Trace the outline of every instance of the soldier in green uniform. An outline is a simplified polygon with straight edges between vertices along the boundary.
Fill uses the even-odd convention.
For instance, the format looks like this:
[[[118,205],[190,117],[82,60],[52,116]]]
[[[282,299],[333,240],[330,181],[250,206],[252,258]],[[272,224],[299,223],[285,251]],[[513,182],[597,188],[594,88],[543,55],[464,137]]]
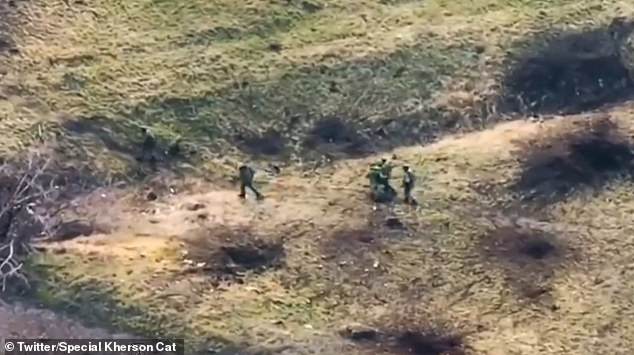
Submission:
[[[410,195],[414,187],[415,183],[415,177],[413,173],[408,166],[403,166],[404,175],[403,178],[402,185],[404,189],[404,199],[405,203],[414,205],[417,204],[416,200]]]
[[[139,160],[143,162],[144,161],[149,161],[152,165],[156,164],[157,159],[155,153],[155,151],[157,146],[157,142],[155,138],[151,132],[147,128],[143,127],[141,130],[144,138],[143,139],[141,156]]]
[[[367,176],[369,179],[371,188],[374,189],[379,185],[380,185],[381,177],[381,163],[374,163],[370,165],[370,169],[368,174]]]
[[[380,171],[381,183],[387,191],[392,189],[390,185],[389,186],[389,181],[391,177],[392,165],[388,163],[386,159],[382,159],[381,162]]]
[[[387,159],[382,159],[378,162],[374,163],[370,166],[370,171],[367,176],[370,180],[372,199],[376,202],[388,202],[393,200],[396,195],[396,191],[390,186],[389,182],[392,166],[387,161]]]
[[[259,200],[263,198],[263,196],[258,190],[254,188],[253,183],[255,172],[251,167],[244,165],[239,167],[240,191],[239,197],[244,199],[246,196],[246,189],[247,187],[255,193],[257,199]]]

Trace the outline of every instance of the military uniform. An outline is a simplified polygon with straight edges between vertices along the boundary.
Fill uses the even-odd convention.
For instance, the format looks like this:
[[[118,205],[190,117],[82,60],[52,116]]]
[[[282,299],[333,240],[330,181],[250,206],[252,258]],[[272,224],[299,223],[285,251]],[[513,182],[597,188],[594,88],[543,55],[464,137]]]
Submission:
[[[142,148],[141,161],[148,161],[153,164],[156,163],[156,159],[155,152],[157,144],[156,140],[152,133],[150,133],[147,129],[143,129],[144,139],[142,144]]]
[[[263,195],[253,187],[253,182],[255,171],[251,167],[244,165],[239,167],[240,191],[239,198],[246,198],[246,189],[247,187],[251,190],[256,194],[257,199],[262,199]]]
[[[404,167],[404,174],[403,178],[402,185],[404,189],[404,201],[409,204],[414,204],[416,203],[415,199],[410,195],[414,187],[415,183],[415,177],[412,171],[408,167]]]
[[[389,181],[391,177],[392,165],[383,160],[380,169],[380,181],[383,186],[387,189],[389,189],[390,188]]]
[[[381,173],[382,167],[381,169],[380,163],[375,163],[370,166],[370,170],[367,176],[369,178],[371,187],[374,188],[381,183]]]
[[[386,190],[393,190],[389,184],[389,180],[391,175],[392,166],[388,163],[386,159],[382,159],[381,161],[374,163],[371,167],[371,174],[376,186],[382,186]]]

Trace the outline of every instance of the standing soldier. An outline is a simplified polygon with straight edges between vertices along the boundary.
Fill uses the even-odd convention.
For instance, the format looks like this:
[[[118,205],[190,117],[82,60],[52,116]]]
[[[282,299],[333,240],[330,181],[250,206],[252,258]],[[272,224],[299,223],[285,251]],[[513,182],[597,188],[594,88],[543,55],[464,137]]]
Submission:
[[[370,168],[367,177],[369,178],[371,187],[374,190],[379,184],[380,186],[380,182],[381,176],[380,178],[381,170],[381,163],[374,163],[370,165]]]
[[[416,200],[410,195],[414,187],[415,181],[415,177],[413,173],[408,166],[403,166],[404,175],[403,178],[402,185],[404,189],[404,200],[406,204],[410,204],[415,205],[417,204]]]
[[[244,165],[239,167],[240,191],[239,197],[244,199],[246,196],[246,189],[247,187],[255,193],[258,200],[261,200],[263,197],[263,195],[253,187],[253,182],[255,171],[251,167]]]
[[[149,161],[153,166],[156,162],[155,152],[157,144],[155,137],[151,134],[147,128],[143,127],[142,132],[144,139],[142,145],[142,152],[140,160],[143,161]]]
[[[391,186],[389,185],[389,181],[391,177],[392,165],[384,158],[382,158],[380,166],[381,180],[386,190],[391,190]]]

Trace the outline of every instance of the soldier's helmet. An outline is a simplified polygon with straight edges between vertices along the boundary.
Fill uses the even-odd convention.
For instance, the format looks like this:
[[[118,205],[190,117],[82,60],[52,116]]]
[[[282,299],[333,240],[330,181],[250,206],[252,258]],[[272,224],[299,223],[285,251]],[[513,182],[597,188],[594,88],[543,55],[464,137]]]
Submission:
[[[408,171],[410,167],[408,165],[404,165],[403,168],[404,171]]]

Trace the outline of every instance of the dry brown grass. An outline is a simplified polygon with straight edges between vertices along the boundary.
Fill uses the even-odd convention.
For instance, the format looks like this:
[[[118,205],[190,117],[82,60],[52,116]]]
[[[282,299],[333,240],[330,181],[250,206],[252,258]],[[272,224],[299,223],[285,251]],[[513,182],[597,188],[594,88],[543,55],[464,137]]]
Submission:
[[[394,151],[401,161],[416,162],[422,157],[426,159],[413,167],[423,177],[417,196],[422,205],[413,210],[404,206],[370,208],[361,191],[342,188],[365,184],[361,173],[371,160],[353,160],[336,163],[343,168],[325,176],[314,185],[301,189],[288,189],[308,180],[288,175],[265,189],[269,202],[260,206],[229,201],[234,192],[226,192],[225,208],[205,207],[210,217],[228,210],[219,223],[231,225],[252,207],[260,233],[278,232],[285,239],[286,266],[248,275],[240,280],[215,284],[199,273],[184,275],[179,243],[187,240],[187,216],[200,211],[168,212],[170,203],[158,204],[157,219],[163,221],[146,230],[152,237],[134,237],[127,231],[115,236],[62,243],[67,253],[44,259],[62,268],[56,279],[47,279],[43,286],[53,299],[72,296],[75,290],[97,278],[109,285],[108,297],[142,310],[157,311],[173,320],[160,328],[164,333],[181,334],[185,330],[193,334],[192,341],[219,336],[239,344],[295,345],[299,354],[373,353],[365,343],[357,344],[341,338],[337,330],[350,322],[375,327],[390,336],[377,346],[393,352],[401,351],[398,335],[389,329],[421,330],[434,326],[464,335],[465,352],[480,354],[540,353],[549,354],[627,354],[633,343],[626,316],[633,307],[626,286],[632,282],[629,273],[631,239],[628,235],[631,183],[615,179],[602,189],[581,190],[562,201],[543,207],[538,215],[527,215],[523,209],[506,209],[506,203],[514,200],[506,192],[523,171],[517,143],[548,138],[556,131],[584,127],[582,123],[602,116],[561,117],[544,123],[512,122],[484,132],[452,138],[424,148],[405,148]],[[520,234],[506,232],[495,250],[482,253],[482,244],[494,229],[506,226],[528,230],[560,248],[553,264],[548,257],[534,261]],[[629,132],[628,106],[610,112],[622,133]],[[127,318],[113,313],[118,324],[144,329],[145,318]],[[385,229],[385,218],[396,215],[404,223],[404,230]],[[176,200],[219,201],[220,191]],[[97,259],[118,267],[102,273],[86,272],[88,264],[90,270],[99,270]],[[75,286],[63,294],[57,285],[72,279]],[[474,185],[489,183],[493,193],[482,194]],[[303,202],[306,209],[301,216],[289,212],[298,210]],[[323,202],[324,212],[310,207]],[[526,258],[511,256],[528,250]],[[169,220],[170,230],[160,229]],[[232,238],[221,245],[235,244]],[[94,257],[85,259],[89,249]],[[133,230],[150,227],[132,226]]]
[[[372,142],[366,131],[386,126],[397,145],[367,145],[412,166],[419,177],[418,207],[371,205],[366,196],[366,169],[379,155],[351,159],[343,153],[335,163],[312,170],[314,164],[292,165],[279,177],[256,176],[267,197],[263,202],[241,201],[223,184],[199,183],[195,189],[136,205],[127,200],[94,202],[94,208],[109,212],[116,227],[111,233],[44,245],[50,251],[32,261],[38,302],[81,315],[82,319],[145,333],[187,337],[192,347],[234,344],[238,347],[294,345],[293,354],[362,354],[376,351],[344,339],[336,330],[354,321],[382,329],[388,336],[387,351],[407,351],[412,345],[401,346],[402,334],[438,328],[458,331],[467,354],[628,354],[634,346],[631,327],[632,291],[631,182],[614,176],[601,185],[575,190],[565,198],[538,205],[522,204],[513,188],[526,169],[525,158],[555,139],[564,143],[601,114],[558,117],[543,123],[511,121],[480,132],[451,136],[423,147],[397,134],[405,127],[415,137],[446,133],[449,127],[484,128],[502,117],[495,103],[503,60],[515,41],[554,24],[567,28],[605,25],[617,12],[632,13],[632,5],[623,1],[552,2],[480,0],[467,3],[439,0],[385,5],[366,1],[318,1],[324,8],[259,1],[240,3],[225,1],[156,2],[96,0],[68,8],[55,1],[26,4],[22,11],[32,21],[15,34],[20,54],[1,58],[8,71],[3,77],[0,127],[12,133],[5,142],[8,149],[28,141],[28,135],[61,131],[75,156],[100,168],[123,170],[131,164],[126,153],[103,148],[130,145],[139,124],[151,125],[163,141],[180,135],[199,148],[202,163],[227,167],[248,154],[228,148],[233,144],[253,148],[296,121],[298,129],[290,130],[289,159],[303,162],[302,144],[321,118],[338,118],[357,135],[326,135],[318,139],[316,152],[327,152],[334,144],[340,154],[350,141]],[[183,262],[184,251],[218,271],[226,271],[227,249],[252,240],[233,232],[246,225],[253,236],[283,242],[284,263],[219,281]],[[542,238],[573,249],[579,253],[562,253],[554,264],[535,265],[529,256],[520,266],[506,252],[524,252],[526,233],[515,233],[519,227],[539,231]],[[622,136],[632,135],[634,108],[630,103],[604,109]],[[494,253],[483,253],[482,246],[499,226],[511,229]],[[59,122],[74,122],[89,133],[60,129]],[[389,229],[384,221],[396,216],[405,228]],[[523,280],[526,264],[539,278]],[[543,283],[537,292],[513,287]],[[192,243],[192,230],[208,232]],[[195,212],[187,207],[195,202],[206,205]]]

